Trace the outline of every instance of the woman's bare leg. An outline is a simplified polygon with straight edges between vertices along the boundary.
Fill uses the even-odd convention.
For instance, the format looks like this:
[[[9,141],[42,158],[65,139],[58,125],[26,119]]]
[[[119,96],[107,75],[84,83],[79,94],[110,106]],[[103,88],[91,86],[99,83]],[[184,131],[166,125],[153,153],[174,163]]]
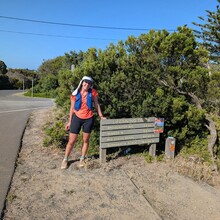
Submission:
[[[83,142],[82,153],[82,157],[86,157],[85,156],[88,150],[89,145],[90,133],[87,133],[83,132]]]
[[[77,140],[78,134],[76,134],[70,133],[69,136],[69,140],[66,146],[65,155],[63,160],[61,164],[61,169],[67,169],[68,167],[68,158]]]
[[[66,146],[65,154],[65,158],[67,158],[67,160],[77,140],[78,134],[76,134],[70,133],[69,136],[69,140]]]

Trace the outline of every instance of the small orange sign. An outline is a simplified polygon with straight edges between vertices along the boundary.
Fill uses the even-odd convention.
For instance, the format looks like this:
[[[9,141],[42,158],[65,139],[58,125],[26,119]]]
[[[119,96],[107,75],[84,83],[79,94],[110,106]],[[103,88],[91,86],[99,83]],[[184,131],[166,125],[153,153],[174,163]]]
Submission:
[[[170,144],[170,149],[171,151],[175,151],[175,146],[172,144]]]

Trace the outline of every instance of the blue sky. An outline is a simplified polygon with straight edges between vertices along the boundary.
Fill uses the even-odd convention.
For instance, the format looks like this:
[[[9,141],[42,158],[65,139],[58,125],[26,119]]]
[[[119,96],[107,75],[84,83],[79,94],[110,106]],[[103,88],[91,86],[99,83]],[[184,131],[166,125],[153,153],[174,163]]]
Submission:
[[[178,26],[186,25],[191,28],[196,28],[192,23],[193,21],[201,23],[197,16],[207,17],[205,10],[216,11],[217,0],[134,0],[136,1],[128,0],[76,0],[39,0],[35,1],[25,0],[1,0],[0,5],[0,60],[4,61],[8,68],[19,68],[36,69],[41,65],[44,60],[52,59],[70,52],[71,50],[78,52],[79,50],[86,51],[92,47],[104,49],[111,43],[117,44],[118,40],[126,40],[129,35],[138,36],[143,33],[147,33],[151,29],[157,29],[176,30]],[[147,29],[145,30],[125,30],[98,28],[78,27],[76,25],[128,28],[135,29]],[[65,25],[60,25],[23,21],[17,19],[23,19],[52,22],[56,23],[73,24],[73,26]],[[4,17],[16,18],[16,19],[10,19]]]

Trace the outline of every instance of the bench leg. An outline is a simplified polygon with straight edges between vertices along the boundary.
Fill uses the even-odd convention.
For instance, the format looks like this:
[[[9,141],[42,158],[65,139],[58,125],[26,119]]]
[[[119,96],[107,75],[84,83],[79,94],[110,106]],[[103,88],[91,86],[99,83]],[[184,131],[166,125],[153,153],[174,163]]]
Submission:
[[[155,157],[156,155],[156,144],[151,144],[149,150],[149,154],[150,156]]]
[[[108,150],[100,148],[100,156],[99,154],[100,160],[100,164],[107,162],[106,161],[106,151]]]

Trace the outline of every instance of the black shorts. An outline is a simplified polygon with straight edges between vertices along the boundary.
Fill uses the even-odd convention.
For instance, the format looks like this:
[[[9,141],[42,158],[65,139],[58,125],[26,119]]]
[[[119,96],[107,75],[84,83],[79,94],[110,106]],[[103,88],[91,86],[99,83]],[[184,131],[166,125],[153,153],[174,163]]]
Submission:
[[[89,118],[87,119],[83,119],[79,118],[74,114],[72,118],[71,124],[70,127],[70,133],[79,134],[79,133],[81,129],[81,127],[83,128],[83,132],[87,133],[91,133],[94,123],[94,117]]]

